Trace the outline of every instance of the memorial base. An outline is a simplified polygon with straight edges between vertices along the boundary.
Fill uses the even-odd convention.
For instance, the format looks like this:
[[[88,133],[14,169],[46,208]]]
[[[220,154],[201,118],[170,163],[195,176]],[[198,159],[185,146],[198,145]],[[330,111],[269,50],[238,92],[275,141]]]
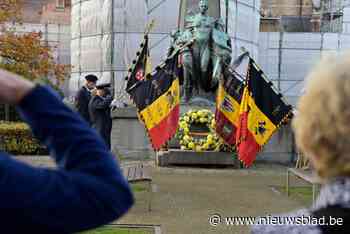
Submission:
[[[157,165],[161,167],[178,166],[215,167],[229,167],[240,168],[240,163],[238,159],[236,159],[232,153],[218,152],[200,152],[188,151],[176,150],[170,149],[172,150],[158,152],[156,156],[157,158]]]

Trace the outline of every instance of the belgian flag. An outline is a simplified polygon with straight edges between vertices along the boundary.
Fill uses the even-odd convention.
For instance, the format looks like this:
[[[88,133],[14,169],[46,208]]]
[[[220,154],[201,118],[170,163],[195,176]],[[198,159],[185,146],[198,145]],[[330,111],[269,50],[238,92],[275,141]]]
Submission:
[[[216,123],[216,132],[227,144],[232,145],[236,145],[236,132],[238,125],[240,113],[240,105],[242,97],[244,86],[243,82],[238,79],[234,74],[230,73],[229,75],[220,81],[218,92],[217,94],[215,119]]]
[[[275,131],[279,129],[282,123],[292,116],[292,107],[284,102],[282,95],[275,90],[271,81],[268,81],[264,73],[257,65],[254,60],[250,58],[246,83],[240,107],[240,113],[239,124],[237,132],[237,149],[240,160],[248,167],[252,165],[256,158],[257,154],[261,149],[269,140]]]
[[[135,61],[133,59],[133,63],[128,72],[128,76],[126,78],[127,81],[126,92],[130,93],[130,89],[131,91],[138,83],[146,78],[148,74],[150,74],[152,70],[151,65],[149,47],[149,39],[148,34],[146,34],[143,41],[140,45],[140,51],[137,52]]]
[[[177,62],[177,56],[173,56],[172,58],[168,58],[164,63],[156,68],[156,72],[148,78],[143,80],[129,92],[137,107],[139,118],[144,124],[150,138],[152,145],[155,150],[158,150],[171,139],[176,132],[179,120],[180,88],[179,80],[180,68]]]

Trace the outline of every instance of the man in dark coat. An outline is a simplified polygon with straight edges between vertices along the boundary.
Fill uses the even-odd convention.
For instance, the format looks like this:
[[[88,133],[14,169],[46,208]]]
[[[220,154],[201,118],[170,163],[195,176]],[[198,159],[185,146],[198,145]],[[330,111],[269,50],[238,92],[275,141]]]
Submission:
[[[91,98],[91,91],[95,89],[96,83],[98,79],[95,75],[87,75],[85,78],[86,82],[84,86],[78,91],[76,98],[76,105],[78,113],[91,125],[92,124],[90,118],[88,106]]]
[[[95,128],[105,141],[110,150],[111,146],[111,134],[112,126],[111,109],[111,105],[113,98],[108,89],[110,86],[110,84],[102,84],[97,86],[96,87],[97,91],[95,96],[92,96],[89,105],[89,110],[91,122],[93,127]]]

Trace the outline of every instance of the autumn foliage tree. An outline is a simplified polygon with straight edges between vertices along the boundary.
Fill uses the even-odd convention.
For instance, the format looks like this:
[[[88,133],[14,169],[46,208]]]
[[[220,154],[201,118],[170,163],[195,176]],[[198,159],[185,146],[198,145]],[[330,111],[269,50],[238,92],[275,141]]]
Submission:
[[[15,32],[9,31],[0,36],[0,67],[23,76],[31,80],[44,79],[49,77],[54,78],[50,81],[55,81],[55,85],[60,85],[65,79],[68,66],[55,63],[50,47],[43,45],[41,38],[41,33],[32,32],[21,35],[16,34]]]
[[[56,88],[62,84],[69,71],[70,66],[56,63],[53,54],[53,48],[48,45],[48,43],[43,41],[41,32],[17,33],[14,27],[9,25],[21,24],[21,0],[0,0],[0,68],[13,72],[33,81],[42,81],[55,87]]]
[[[19,20],[20,18],[20,12],[21,0],[1,0],[0,3],[0,23],[6,22],[10,20]]]
[[[2,32],[0,36],[0,67],[23,76],[30,80],[45,79],[49,78],[56,85],[60,85],[64,81],[70,66],[58,64],[54,60],[52,48],[42,41],[42,33],[32,32],[21,34],[19,34],[12,28],[4,24],[9,21],[16,22],[20,22],[20,10],[21,0],[1,0],[0,7],[0,23],[2,27]]]

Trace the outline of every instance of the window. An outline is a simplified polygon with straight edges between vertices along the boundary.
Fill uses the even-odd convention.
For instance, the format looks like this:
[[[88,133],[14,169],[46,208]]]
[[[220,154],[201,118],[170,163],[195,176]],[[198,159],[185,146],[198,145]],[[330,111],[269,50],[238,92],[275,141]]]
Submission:
[[[180,29],[184,28],[184,23],[185,19],[188,14],[194,14],[198,13],[199,9],[198,7],[199,3],[199,0],[181,0],[180,8],[179,21],[179,27]],[[209,5],[209,9],[208,14],[213,17],[216,18],[220,18],[220,0],[210,0],[208,1]]]
[[[65,9],[65,0],[56,0],[56,9],[63,10]]]

